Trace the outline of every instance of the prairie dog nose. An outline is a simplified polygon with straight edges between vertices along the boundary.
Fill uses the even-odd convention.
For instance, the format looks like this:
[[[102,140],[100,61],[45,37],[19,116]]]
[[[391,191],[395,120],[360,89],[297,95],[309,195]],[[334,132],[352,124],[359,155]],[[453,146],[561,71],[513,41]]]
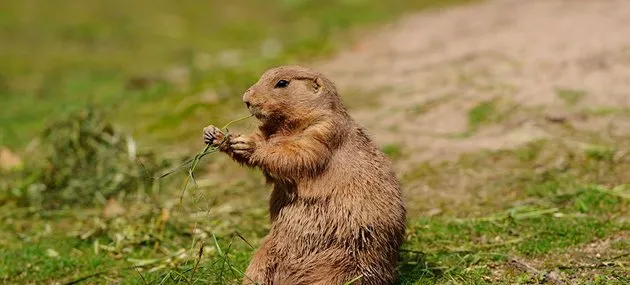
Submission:
[[[242,99],[246,106],[249,108],[251,104],[250,101],[250,97],[251,97],[253,92],[252,89],[253,88],[248,88],[243,95]]]

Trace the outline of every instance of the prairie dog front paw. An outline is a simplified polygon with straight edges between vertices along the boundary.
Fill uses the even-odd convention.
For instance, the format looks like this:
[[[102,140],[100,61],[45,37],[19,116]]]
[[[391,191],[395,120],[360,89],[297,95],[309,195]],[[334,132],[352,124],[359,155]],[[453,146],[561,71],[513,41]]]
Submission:
[[[233,153],[244,156],[248,157],[252,154],[256,146],[256,138],[252,136],[241,135],[230,139],[229,143]]]
[[[203,139],[204,143],[214,147],[217,147],[224,143],[226,136],[221,129],[213,125],[209,125],[203,129]]]

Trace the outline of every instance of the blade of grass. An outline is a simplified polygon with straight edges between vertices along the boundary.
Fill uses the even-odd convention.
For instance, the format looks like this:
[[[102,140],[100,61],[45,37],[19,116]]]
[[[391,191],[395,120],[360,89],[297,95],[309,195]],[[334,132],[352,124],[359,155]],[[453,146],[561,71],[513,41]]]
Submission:
[[[362,277],[363,279],[363,275],[360,275],[347,282],[342,285],[348,285],[352,284],[357,281],[361,279]]]
[[[197,270],[203,254],[203,250],[204,244],[202,241],[201,243],[198,254],[196,262],[191,273],[191,279],[194,280],[194,275],[196,271]]]
[[[188,171],[188,176],[185,181],[183,189],[180,198],[180,204],[183,200],[183,196],[187,187],[189,182],[192,181],[195,186],[197,185],[196,181],[194,177],[194,172],[198,164],[201,160],[201,158],[210,153],[216,152],[218,149],[218,147],[213,147],[207,143],[202,151],[196,154],[194,158],[192,159],[192,163]],[[228,128],[231,124],[251,118],[253,115],[248,116],[244,117],[230,121],[224,126],[220,129],[225,130],[226,134],[226,140],[229,136],[229,132]]]
[[[137,272],[141,279],[144,285],[148,285],[147,281],[137,267],[135,268],[134,268],[136,272]]]
[[[227,264],[230,270],[237,272],[237,273],[246,278],[253,283],[257,285],[259,284],[258,282],[252,279],[243,272],[234,266],[229,262],[229,258],[227,254],[228,254],[231,247],[233,243],[234,237],[237,236],[242,239],[249,245],[249,243],[243,239],[241,235],[239,234],[233,234],[228,245],[226,252],[224,254],[220,247],[218,243],[218,241],[215,234],[213,232],[212,236],[220,258],[224,261],[222,265]],[[220,278],[222,279],[223,277],[223,265],[220,273]]]
[[[192,285],[191,281],[185,276],[181,273],[177,271],[174,270],[170,272],[177,274],[176,275],[180,278],[183,279],[187,284]],[[173,280],[174,282],[178,282],[177,280]],[[172,277],[174,277],[173,275]]]
[[[622,191],[626,189],[626,185],[620,185],[611,189],[609,189],[600,185],[592,185],[590,188],[596,191],[609,195],[628,200],[630,200],[630,194],[629,194],[622,192]]]

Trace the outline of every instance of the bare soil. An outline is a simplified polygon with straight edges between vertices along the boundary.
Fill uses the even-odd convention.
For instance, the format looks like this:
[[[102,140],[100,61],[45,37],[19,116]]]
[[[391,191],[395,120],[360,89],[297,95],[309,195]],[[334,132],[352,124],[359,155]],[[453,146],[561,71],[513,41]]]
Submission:
[[[599,131],[605,128],[612,133],[628,133],[630,129],[630,0],[495,0],[443,10],[436,10],[412,15],[386,26],[362,40],[353,48],[314,66],[335,80],[341,91],[357,90],[366,97],[349,95],[345,98],[352,107],[353,116],[368,129],[379,143],[399,145],[405,152],[405,160],[409,162],[448,160],[470,151],[515,147],[537,139],[556,135],[547,126],[565,122],[578,130]],[[469,113],[481,104],[493,105],[482,116],[478,126]],[[371,104],[356,104],[356,101],[375,102]]]

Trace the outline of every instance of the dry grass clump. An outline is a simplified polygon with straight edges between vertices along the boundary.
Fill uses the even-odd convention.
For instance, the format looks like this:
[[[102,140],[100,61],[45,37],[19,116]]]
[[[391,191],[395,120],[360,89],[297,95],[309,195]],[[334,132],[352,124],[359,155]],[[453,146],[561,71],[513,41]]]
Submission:
[[[119,199],[136,194],[154,192],[159,188],[159,182],[151,178],[147,173],[153,173],[167,166],[167,161],[156,158],[153,153],[139,153],[137,144],[131,136],[124,133],[105,120],[103,112],[90,108],[70,115],[49,125],[42,133],[37,157],[31,156],[26,169],[11,187],[11,195],[22,203],[49,208],[55,208],[69,204],[74,205],[78,204],[87,205],[104,203],[108,198],[114,197]]]

